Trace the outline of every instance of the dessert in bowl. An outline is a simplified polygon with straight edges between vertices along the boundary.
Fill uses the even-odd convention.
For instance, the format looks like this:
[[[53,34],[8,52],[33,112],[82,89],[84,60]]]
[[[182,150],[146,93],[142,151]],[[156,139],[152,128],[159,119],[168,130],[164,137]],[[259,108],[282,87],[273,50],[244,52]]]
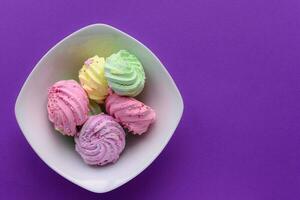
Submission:
[[[64,39],[47,52],[34,68],[24,84],[17,99],[15,110],[16,117],[20,127],[25,137],[34,150],[47,165],[62,176],[74,183],[88,190],[100,193],[112,190],[127,182],[136,176],[152,163],[153,160],[159,155],[170,139],[174,132],[180,120],[183,110],[183,102],[180,93],[171,77],[163,65],[155,55],[146,47],[135,39],[123,32],[108,25],[102,24],[95,24],[80,29]],[[126,146],[117,162],[101,167],[94,167],[85,164],[79,154],[74,151],[75,146],[73,139],[57,133],[54,129],[52,123],[48,121],[47,104],[48,89],[55,83],[61,80],[78,79],[78,73],[86,59],[96,55],[100,55],[106,58],[122,49],[126,49],[136,55],[142,63],[147,78],[143,90],[135,98],[154,109],[156,113],[156,121],[149,129],[147,133],[140,136],[130,136],[126,141]],[[102,97],[96,97],[95,101],[103,101]],[[139,91],[131,93],[134,95]],[[105,90],[103,95],[106,95]]]

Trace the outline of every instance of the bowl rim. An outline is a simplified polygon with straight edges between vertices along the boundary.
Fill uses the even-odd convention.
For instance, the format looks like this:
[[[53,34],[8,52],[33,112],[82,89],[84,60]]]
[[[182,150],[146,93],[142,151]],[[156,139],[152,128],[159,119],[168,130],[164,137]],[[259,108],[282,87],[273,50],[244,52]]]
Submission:
[[[95,23],[83,27],[75,31],[63,38],[45,53],[39,60],[35,65],[27,77],[21,88],[19,93],[17,96],[15,104],[14,111],[17,123],[22,133],[32,149],[45,164],[61,176],[74,184],[79,186],[89,191],[96,193],[103,193],[111,191],[123,185],[137,176],[153,163],[154,160],[159,156],[166,146],[170,140],[174,133],[182,117],[184,109],[184,104],[183,99],[173,79],[165,67],[159,59],[149,48],[139,41],[133,37],[126,33],[110,25],[102,23]],[[45,161],[40,154],[39,150],[34,148],[31,142],[27,137],[28,133],[26,133],[22,125],[19,113],[20,102],[24,92],[24,88],[27,88],[28,83],[32,76],[36,71],[42,60],[48,56],[53,50],[59,46],[68,39],[81,32],[91,28],[96,28],[101,28],[103,27],[111,29],[116,32],[120,33],[122,36],[130,38],[134,42],[142,46],[158,61],[170,82],[173,88],[175,88],[175,92],[179,99],[179,103],[178,107],[180,110],[179,114],[176,120],[176,126],[172,127],[171,132],[172,132],[162,145],[162,149],[155,154],[152,158],[148,160],[147,164],[132,176],[126,177],[123,181],[106,188],[92,187],[86,185],[81,183],[81,182],[65,173],[54,165],[52,165]]]

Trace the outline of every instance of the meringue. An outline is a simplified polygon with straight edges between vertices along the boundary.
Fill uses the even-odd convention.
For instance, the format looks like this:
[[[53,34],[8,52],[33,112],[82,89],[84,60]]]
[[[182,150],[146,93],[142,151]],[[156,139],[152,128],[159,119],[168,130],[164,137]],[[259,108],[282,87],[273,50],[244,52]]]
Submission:
[[[64,135],[73,136],[77,133],[76,126],[80,126],[87,120],[88,116],[88,98],[85,92],[77,82],[73,80],[63,80],[57,82],[49,89],[48,94],[48,101],[47,105],[48,117],[50,121],[54,124],[54,128],[60,132]]]
[[[125,146],[125,133],[123,129],[111,116],[104,114],[100,114],[98,115],[90,116],[82,128],[79,134],[75,138],[75,149],[80,155],[84,161],[86,163],[90,165],[105,165],[109,163],[113,163],[117,161],[119,157]]]
[[[107,98],[105,104],[107,113],[112,116],[122,125],[129,130],[129,132],[140,135],[146,132],[151,124],[155,121],[156,115],[153,109],[139,101],[133,98],[120,96],[115,93],[111,93]]]
[[[142,65],[138,58],[132,54],[125,50],[120,50],[119,52],[110,56],[106,59],[105,66],[105,76],[107,79],[109,87],[117,94],[123,96],[129,96],[133,97],[136,96],[143,90],[145,82],[145,73]]]
[[[103,103],[103,102],[107,95],[108,91],[108,86],[107,81],[104,75],[104,69],[105,59],[102,57],[98,57],[97,55],[95,56],[90,58],[86,60],[79,72],[79,79],[82,86],[87,93],[89,98],[93,100],[98,103]]]

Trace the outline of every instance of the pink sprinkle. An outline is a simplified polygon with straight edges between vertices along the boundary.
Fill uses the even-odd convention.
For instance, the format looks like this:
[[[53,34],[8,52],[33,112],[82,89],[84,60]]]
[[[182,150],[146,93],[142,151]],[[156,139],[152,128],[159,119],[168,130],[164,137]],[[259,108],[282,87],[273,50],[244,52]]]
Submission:
[[[91,63],[92,65],[93,60],[91,59],[87,59],[89,60],[86,60],[84,64],[88,67]]]

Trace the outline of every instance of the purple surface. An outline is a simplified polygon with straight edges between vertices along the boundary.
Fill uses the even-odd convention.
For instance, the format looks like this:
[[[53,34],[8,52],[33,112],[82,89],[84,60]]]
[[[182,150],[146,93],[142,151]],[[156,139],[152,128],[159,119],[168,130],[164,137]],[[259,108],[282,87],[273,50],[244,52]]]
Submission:
[[[108,1],[92,1],[88,4],[80,1],[32,1],[0,0],[0,62],[2,69],[1,88],[0,120],[2,125],[0,145],[0,199],[31,199],[43,197],[43,199],[124,199],[165,199],[252,200],[300,199],[300,51],[300,2],[296,0],[227,0],[175,1],[153,1],[147,3],[140,1],[130,1],[119,3]],[[148,46],[163,62],[175,80],[184,98],[185,108],[182,120],[172,139],[163,152],[146,171],[125,185],[109,193],[103,194],[91,193],[69,182],[55,173],[42,162],[27,143],[16,123],[14,115],[14,104],[18,93],[27,76],[38,61],[48,50],[65,36],[86,25],[99,22],[110,24],[130,34]]]

